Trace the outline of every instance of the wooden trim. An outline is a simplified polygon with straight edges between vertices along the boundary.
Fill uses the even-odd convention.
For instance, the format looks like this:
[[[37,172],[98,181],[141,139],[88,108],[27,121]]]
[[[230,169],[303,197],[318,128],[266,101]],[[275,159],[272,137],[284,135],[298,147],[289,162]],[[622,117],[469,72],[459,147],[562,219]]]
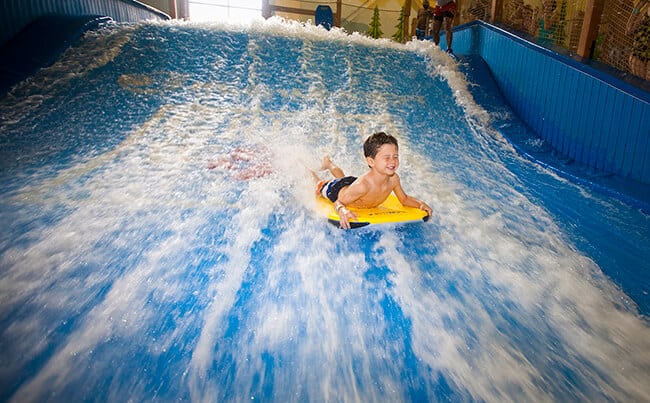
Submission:
[[[310,10],[298,8],[281,6],[273,5],[269,5],[269,8],[271,12],[282,12],[298,14],[307,15],[313,15],[315,11],[314,10]]]

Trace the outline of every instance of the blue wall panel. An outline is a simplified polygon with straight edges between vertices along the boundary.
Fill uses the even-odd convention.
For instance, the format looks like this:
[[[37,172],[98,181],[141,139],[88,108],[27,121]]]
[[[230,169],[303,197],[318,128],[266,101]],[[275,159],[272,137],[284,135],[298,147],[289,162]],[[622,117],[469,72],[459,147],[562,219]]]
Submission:
[[[38,17],[48,14],[81,15],[99,15],[111,17],[114,21],[125,22],[134,22],[149,19],[167,20],[169,16],[155,9],[134,0],[0,0],[0,47],[4,44],[23,28]]]
[[[650,153],[644,152],[642,151],[650,148],[650,135],[642,136],[637,138],[636,148],[632,149],[634,157],[633,163],[631,165],[630,170],[633,172],[631,176],[638,175],[645,177],[650,177]],[[642,109],[637,113],[643,118],[638,122],[640,131],[646,130],[646,133],[650,125],[650,108],[646,103],[645,105],[635,104],[635,107]],[[638,170],[638,173],[633,171]]]
[[[460,54],[479,54],[487,64],[500,90],[518,116],[557,151],[566,157],[580,162],[594,169],[650,184],[650,93],[596,69],[522,39],[503,30],[480,21],[455,28],[453,49]]]

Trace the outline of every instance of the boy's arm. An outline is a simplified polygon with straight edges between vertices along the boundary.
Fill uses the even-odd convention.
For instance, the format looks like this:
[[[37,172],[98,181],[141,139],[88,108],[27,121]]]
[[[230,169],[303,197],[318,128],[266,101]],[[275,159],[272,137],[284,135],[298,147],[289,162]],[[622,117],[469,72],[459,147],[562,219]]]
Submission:
[[[426,212],[430,217],[432,214],[432,209],[424,202],[414,197],[410,196],[406,194],[401,186],[400,180],[398,176],[393,191],[398,199],[402,205],[409,207],[418,208]]]
[[[356,181],[349,186],[344,188],[340,191],[337,199],[334,204],[334,206],[340,218],[340,226],[344,229],[349,229],[350,227],[349,221],[357,218],[357,215],[353,212],[347,209],[347,205],[357,200],[367,193],[367,184],[361,181]]]

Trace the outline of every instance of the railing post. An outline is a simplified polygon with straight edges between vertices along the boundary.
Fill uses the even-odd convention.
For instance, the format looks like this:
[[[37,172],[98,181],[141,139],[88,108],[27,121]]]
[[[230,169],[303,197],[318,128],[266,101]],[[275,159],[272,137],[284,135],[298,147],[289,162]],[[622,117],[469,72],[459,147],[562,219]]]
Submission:
[[[411,0],[406,0],[405,3],[404,7],[403,24],[403,44],[411,39],[410,19],[411,5],[412,7]]]
[[[337,4],[336,11],[334,17],[334,26],[339,27],[340,29],[341,25],[342,3],[342,0],[337,0]]]
[[[584,19],[582,25],[582,27],[577,50],[578,55],[585,58],[591,58],[593,55],[593,45],[595,42],[597,35],[604,4],[604,0],[587,0]]]
[[[262,5],[262,17],[266,19],[270,18],[272,15],[271,8],[269,2],[269,0],[263,0]]]
[[[501,14],[502,5],[503,1],[501,0],[492,0],[491,4],[490,15],[490,23],[494,24],[496,22],[500,20]]]
[[[176,19],[177,17],[177,7],[176,0],[169,0],[169,14],[172,19]]]

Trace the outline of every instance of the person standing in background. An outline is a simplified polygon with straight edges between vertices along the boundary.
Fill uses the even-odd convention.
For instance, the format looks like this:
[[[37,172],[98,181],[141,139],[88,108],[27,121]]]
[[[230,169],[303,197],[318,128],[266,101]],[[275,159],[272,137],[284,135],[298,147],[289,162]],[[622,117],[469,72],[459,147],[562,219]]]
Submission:
[[[434,10],[433,38],[436,45],[439,45],[440,37],[440,30],[444,21],[447,49],[447,53],[453,53],[452,46],[453,35],[452,31],[453,21],[457,9],[456,4],[453,0],[436,0],[436,6]]]
[[[430,7],[428,0],[423,0],[423,8],[418,11],[417,17],[416,36],[418,40],[422,40],[426,39],[429,35],[430,31],[430,23],[433,18],[433,11]]]

